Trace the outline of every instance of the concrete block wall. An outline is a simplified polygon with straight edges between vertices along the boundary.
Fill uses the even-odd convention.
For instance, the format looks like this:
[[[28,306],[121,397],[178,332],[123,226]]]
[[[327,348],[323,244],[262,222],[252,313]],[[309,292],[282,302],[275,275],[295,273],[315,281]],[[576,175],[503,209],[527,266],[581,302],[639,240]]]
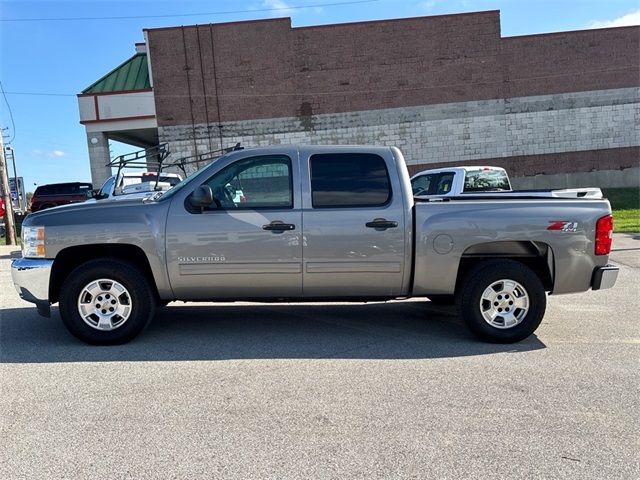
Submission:
[[[451,103],[312,116],[304,122],[296,117],[227,122],[222,125],[224,147],[240,142],[244,147],[299,143],[320,144],[368,144],[397,146],[401,148],[409,165],[446,164],[495,160],[527,156],[546,156],[557,172],[576,171],[573,158],[559,159],[553,155],[565,152],[585,152],[606,149],[621,149],[640,146],[640,87],[596,91]],[[172,158],[192,155],[220,147],[216,130],[201,124],[194,128],[190,125],[164,126],[159,128],[160,142],[169,142]],[[634,161],[626,155],[622,160],[599,166],[600,170],[634,166],[627,163]],[[532,173],[524,169],[516,168],[514,173]]]
[[[519,190],[530,189],[554,189],[588,187],[611,188],[636,188],[640,187],[640,167],[633,167],[624,169],[566,173],[516,177],[512,178],[512,187]]]

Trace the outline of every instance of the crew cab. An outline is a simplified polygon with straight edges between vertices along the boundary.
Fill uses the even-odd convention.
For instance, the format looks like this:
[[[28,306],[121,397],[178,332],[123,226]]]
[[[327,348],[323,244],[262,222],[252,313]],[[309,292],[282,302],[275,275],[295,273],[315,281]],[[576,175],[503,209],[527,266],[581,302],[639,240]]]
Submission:
[[[92,344],[119,344],[135,338],[153,318],[156,307],[171,301],[380,301],[424,296],[437,301],[455,300],[460,314],[473,333],[489,342],[515,342],[530,336],[540,324],[546,309],[546,296],[613,287],[619,269],[607,263],[613,234],[610,203],[603,199],[456,196],[448,199],[414,199],[403,154],[395,147],[329,146],[279,146],[230,151],[167,191],[144,200],[78,204],[30,215],[23,221],[23,257],[12,262],[12,277],[20,297],[36,304],[40,313],[50,315],[50,305],[58,302],[61,319],[73,335]],[[245,199],[239,202],[227,186],[241,183]]]

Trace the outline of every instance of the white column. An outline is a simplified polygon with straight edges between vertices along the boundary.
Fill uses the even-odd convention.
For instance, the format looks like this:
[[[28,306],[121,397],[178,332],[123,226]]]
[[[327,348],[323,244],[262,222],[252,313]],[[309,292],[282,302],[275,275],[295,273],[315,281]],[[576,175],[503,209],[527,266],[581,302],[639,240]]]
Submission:
[[[87,140],[90,164],[92,181],[94,188],[99,188],[107,178],[112,175],[111,168],[106,165],[111,161],[110,157],[108,137],[104,132],[87,132]]]

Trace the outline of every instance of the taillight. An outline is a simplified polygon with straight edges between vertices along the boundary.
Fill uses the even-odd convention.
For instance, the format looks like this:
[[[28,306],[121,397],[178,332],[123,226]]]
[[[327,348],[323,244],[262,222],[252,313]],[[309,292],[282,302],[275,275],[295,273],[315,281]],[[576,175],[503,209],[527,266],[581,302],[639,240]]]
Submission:
[[[613,222],[613,217],[609,214],[598,219],[596,224],[595,243],[595,255],[607,255],[610,253],[612,244]]]

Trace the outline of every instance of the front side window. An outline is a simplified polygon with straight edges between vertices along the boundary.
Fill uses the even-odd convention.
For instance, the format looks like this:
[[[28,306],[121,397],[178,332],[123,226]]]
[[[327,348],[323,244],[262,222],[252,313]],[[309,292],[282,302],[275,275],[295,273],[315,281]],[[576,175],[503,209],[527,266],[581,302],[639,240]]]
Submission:
[[[291,163],[289,157],[279,155],[275,156],[254,157],[238,161],[226,167],[209,179],[206,183],[211,188],[214,198],[214,203],[208,208],[213,209],[274,209],[293,208],[293,197]]]
[[[342,153],[340,154],[318,154],[310,157],[311,177],[312,203],[314,208],[363,207],[385,206],[391,199],[391,187],[389,177],[384,159],[376,154]]]

